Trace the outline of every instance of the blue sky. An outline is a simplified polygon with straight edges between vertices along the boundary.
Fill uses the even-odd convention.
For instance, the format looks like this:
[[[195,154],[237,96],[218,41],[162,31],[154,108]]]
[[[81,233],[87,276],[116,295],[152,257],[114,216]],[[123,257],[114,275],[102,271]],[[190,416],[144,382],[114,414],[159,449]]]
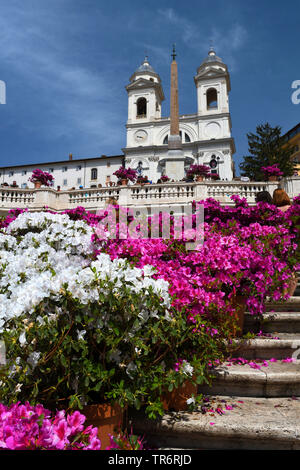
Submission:
[[[7,103],[0,106],[1,166],[67,159],[70,152],[75,157],[92,157],[104,154],[117,155],[125,145],[125,125],[127,117],[127,94],[125,88],[131,75],[140,64],[147,52],[151,64],[161,77],[166,98],[163,107],[163,116],[169,115],[170,56],[172,44],[176,43],[179,72],[179,105],[181,114],[196,112],[196,91],[193,79],[197,68],[206,56],[212,39],[217,53],[229,67],[231,78],[230,108],[232,119],[232,131],[237,151],[235,156],[236,166],[247,153],[247,132],[254,132],[257,125],[267,121],[274,125],[281,125],[284,133],[300,121],[300,105],[291,103],[292,81],[300,79],[300,34],[299,30],[300,4],[298,0],[248,0],[188,0],[184,1],[90,0],[0,0],[0,80],[5,81],[7,89]]]

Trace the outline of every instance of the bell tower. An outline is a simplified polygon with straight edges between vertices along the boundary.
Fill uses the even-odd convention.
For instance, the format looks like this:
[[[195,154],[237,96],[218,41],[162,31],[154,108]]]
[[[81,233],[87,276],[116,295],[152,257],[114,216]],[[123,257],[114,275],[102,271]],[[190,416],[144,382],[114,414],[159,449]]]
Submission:
[[[194,79],[197,90],[198,115],[214,115],[224,113],[229,113],[229,104],[228,95],[231,89],[229,73],[227,67],[223,62],[221,58],[217,56],[212,46],[207,57],[197,69],[197,73]]]
[[[150,141],[148,133],[143,127],[149,125],[149,123],[161,118],[161,103],[165,99],[159,75],[154,70],[150,64],[147,55],[143,62],[133,74],[130,78],[130,83],[126,87],[128,95],[128,110],[127,133],[127,147],[142,145],[149,145]]]
[[[198,136],[202,144],[201,155],[203,156],[199,158],[199,163],[207,165],[211,167],[211,172],[219,174],[220,178],[231,180],[233,176],[233,161],[232,156],[235,151],[234,141],[231,134],[231,118],[229,110],[229,93],[231,89],[229,72],[227,66],[220,57],[217,56],[213,47],[210,47],[208,55],[197,69],[197,73],[194,79],[197,91]],[[217,166],[213,166],[217,162]]]

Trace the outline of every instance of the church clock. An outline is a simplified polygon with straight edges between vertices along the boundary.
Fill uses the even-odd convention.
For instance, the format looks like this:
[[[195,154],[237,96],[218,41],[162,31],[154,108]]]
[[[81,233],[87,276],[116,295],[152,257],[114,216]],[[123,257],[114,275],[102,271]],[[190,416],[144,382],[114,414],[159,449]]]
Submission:
[[[139,143],[144,142],[147,140],[148,135],[146,131],[144,130],[137,130],[134,135],[135,141]]]

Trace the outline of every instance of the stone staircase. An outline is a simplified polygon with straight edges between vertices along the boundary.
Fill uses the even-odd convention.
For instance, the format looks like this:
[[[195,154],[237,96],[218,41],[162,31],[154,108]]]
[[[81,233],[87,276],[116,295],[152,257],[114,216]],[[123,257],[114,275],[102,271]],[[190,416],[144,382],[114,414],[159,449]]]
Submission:
[[[267,336],[258,335],[251,339],[236,339],[238,348],[233,357],[241,357],[250,361],[264,360],[258,369],[245,365],[228,362],[211,370],[214,377],[212,387],[204,386],[199,387],[199,393],[203,393],[208,398],[212,408],[223,407],[224,414],[197,411],[191,412],[174,412],[166,413],[161,420],[154,421],[148,420],[141,414],[134,414],[132,422],[135,433],[144,434],[149,445],[159,449],[233,449],[256,450],[300,450],[300,282],[293,297],[283,303],[269,303],[265,314],[259,319],[246,313],[244,332],[253,332],[257,334],[262,330]],[[293,357],[294,362],[282,362],[287,359]],[[225,405],[229,405],[229,409],[225,409]]]

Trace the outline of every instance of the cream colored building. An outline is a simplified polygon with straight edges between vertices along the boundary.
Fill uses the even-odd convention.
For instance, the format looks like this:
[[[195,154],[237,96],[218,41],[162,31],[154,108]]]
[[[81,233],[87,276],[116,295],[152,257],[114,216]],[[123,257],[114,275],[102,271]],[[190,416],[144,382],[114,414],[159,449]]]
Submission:
[[[300,123],[298,123],[298,124],[288,131],[284,136],[289,144],[295,147],[295,150],[291,158],[295,165],[295,174],[297,173],[298,176],[300,176]]]
[[[27,180],[31,177],[33,171],[37,168],[52,174],[54,178],[54,188],[60,187],[61,190],[79,189],[80,187],[87,188],[108,187],[110,182],[117,183],[117,178],[113,174],[124,162],[124,155],[114,156],[103,156],[96,158],[73,159],[70,155],[68,160],[52,162],[23,165],[19,165],[7,167],[0,167],[0,184],[6,184],[10,186],[16,185],[20,188],[33,188],[35,185]]]

